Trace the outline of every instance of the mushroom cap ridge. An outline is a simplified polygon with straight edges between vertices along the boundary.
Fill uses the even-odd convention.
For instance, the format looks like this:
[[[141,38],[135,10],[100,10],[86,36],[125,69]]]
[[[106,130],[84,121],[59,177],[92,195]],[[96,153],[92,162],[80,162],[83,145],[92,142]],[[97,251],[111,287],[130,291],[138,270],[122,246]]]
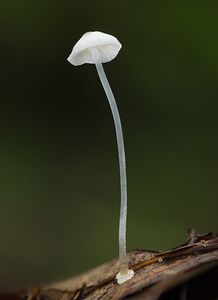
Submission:
[[[97,31],[88,32],[83,35],[76,44],[67,60],[72,64],[76,66],[81,65],[86,63],[91,64],[95,64],[108,62],[112,60],[116,57],[122,46],[120,42],[114,36],[104,33]]]

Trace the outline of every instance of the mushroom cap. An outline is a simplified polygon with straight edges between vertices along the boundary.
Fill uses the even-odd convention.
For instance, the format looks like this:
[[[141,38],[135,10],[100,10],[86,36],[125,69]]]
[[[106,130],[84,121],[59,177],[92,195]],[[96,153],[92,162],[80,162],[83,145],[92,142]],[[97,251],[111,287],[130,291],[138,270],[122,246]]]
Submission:
[[[96,64],[108,62],[112,60],[116,57],[122,46],[120,42],[113,36],[108,34],[97,31],[88,32],[83,35],[76,44],[67,60],[72,64],[76,66],[81,65],[87,63],[92,64]]]

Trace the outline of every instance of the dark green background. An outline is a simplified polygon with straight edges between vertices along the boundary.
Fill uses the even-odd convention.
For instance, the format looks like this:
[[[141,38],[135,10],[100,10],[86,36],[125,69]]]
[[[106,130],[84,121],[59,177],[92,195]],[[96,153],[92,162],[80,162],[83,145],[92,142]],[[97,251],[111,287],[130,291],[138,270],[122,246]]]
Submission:
[[[195,227],[198,232],[218,231],[217,211],[218,207],[218,73],[218,1],[212,1],[86,1],[67,1],[1,0],[0,9],[1,88],[0,135],[0,290],[62,279],[85,270],[118,256],[119,176],[115,135],[111,113],[95,69],[91,64],[73,68],[66,60],[75,42],[87,31],[98,30],[115,35],[123,45],[122,51],[114,61],[105,65],[105,69],[116,97],[123,125],[126,150],[129,200],[128,219],[128,248],[167,249],[185,241],[187,227]]]

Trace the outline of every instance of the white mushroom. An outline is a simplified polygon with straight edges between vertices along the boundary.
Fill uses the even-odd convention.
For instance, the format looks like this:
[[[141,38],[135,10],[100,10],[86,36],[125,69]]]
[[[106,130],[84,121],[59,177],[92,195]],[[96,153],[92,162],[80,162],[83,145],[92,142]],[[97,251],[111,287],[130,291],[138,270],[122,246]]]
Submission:
[[[133,277],[134,271],[128,269],[128,265],[126,251],[126,230],[127,208],[127,190],[126,169],[125,154],[123,136],[121,123],[119,113],[114,96],[104,71],[102,63],[108,62],[114,59],[117,55],[122,46],[118,40],[114,36],[97,31],[85,33],[74,47],[68,59],[70,63],[76,66],[87,63],[91,64],[95,64],[99,77],[104,89],[109,102],[115,124],[116,136],[117,140],[119,161],[120,173],[120,180],[121,200],[119,230],[119,247],[120,267],[120,271],[116,276],[118,284],[121,284]]]
[[[86,63],[93,64],[99,64],[103,63],[108,62],[114,59],[117,55],[122,46],[118,40],[114,36],[97,31],[93,32],[88,32],[84,34],[81,38],[76,44],[73,49],[72,52],[68,58],[68,61],[72,64],[76,66],[81,65]]]

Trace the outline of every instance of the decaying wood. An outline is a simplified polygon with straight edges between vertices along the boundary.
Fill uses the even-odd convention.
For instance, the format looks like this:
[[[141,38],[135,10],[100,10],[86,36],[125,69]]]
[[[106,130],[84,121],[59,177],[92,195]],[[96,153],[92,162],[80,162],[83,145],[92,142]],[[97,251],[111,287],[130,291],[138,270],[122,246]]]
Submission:
[[[99,267],[73,278],[52,284],[25,290],[15,293],[2,296],[0,294],[0,299],[9,300],[21,299],[30,300],[77,300],[82,299],[93,300],[100,299],[104,300],[111,299],[131,299],[138,300],[143,299],[147,300],[166,299],[177,299],[181,300],[190,299],[218,299],[218,237],[214,237],[211,233],[204,235],[197,235],[193,230],[190,231],[186,244],[168,251],[161,252],[157,251],[135,250],[128,254],[129,263],[129,267],[135,271],[135,275],[132,279],[121,285],[116,284],[115,276],[118,272],[119,264],[118,260],[114,260]]]

